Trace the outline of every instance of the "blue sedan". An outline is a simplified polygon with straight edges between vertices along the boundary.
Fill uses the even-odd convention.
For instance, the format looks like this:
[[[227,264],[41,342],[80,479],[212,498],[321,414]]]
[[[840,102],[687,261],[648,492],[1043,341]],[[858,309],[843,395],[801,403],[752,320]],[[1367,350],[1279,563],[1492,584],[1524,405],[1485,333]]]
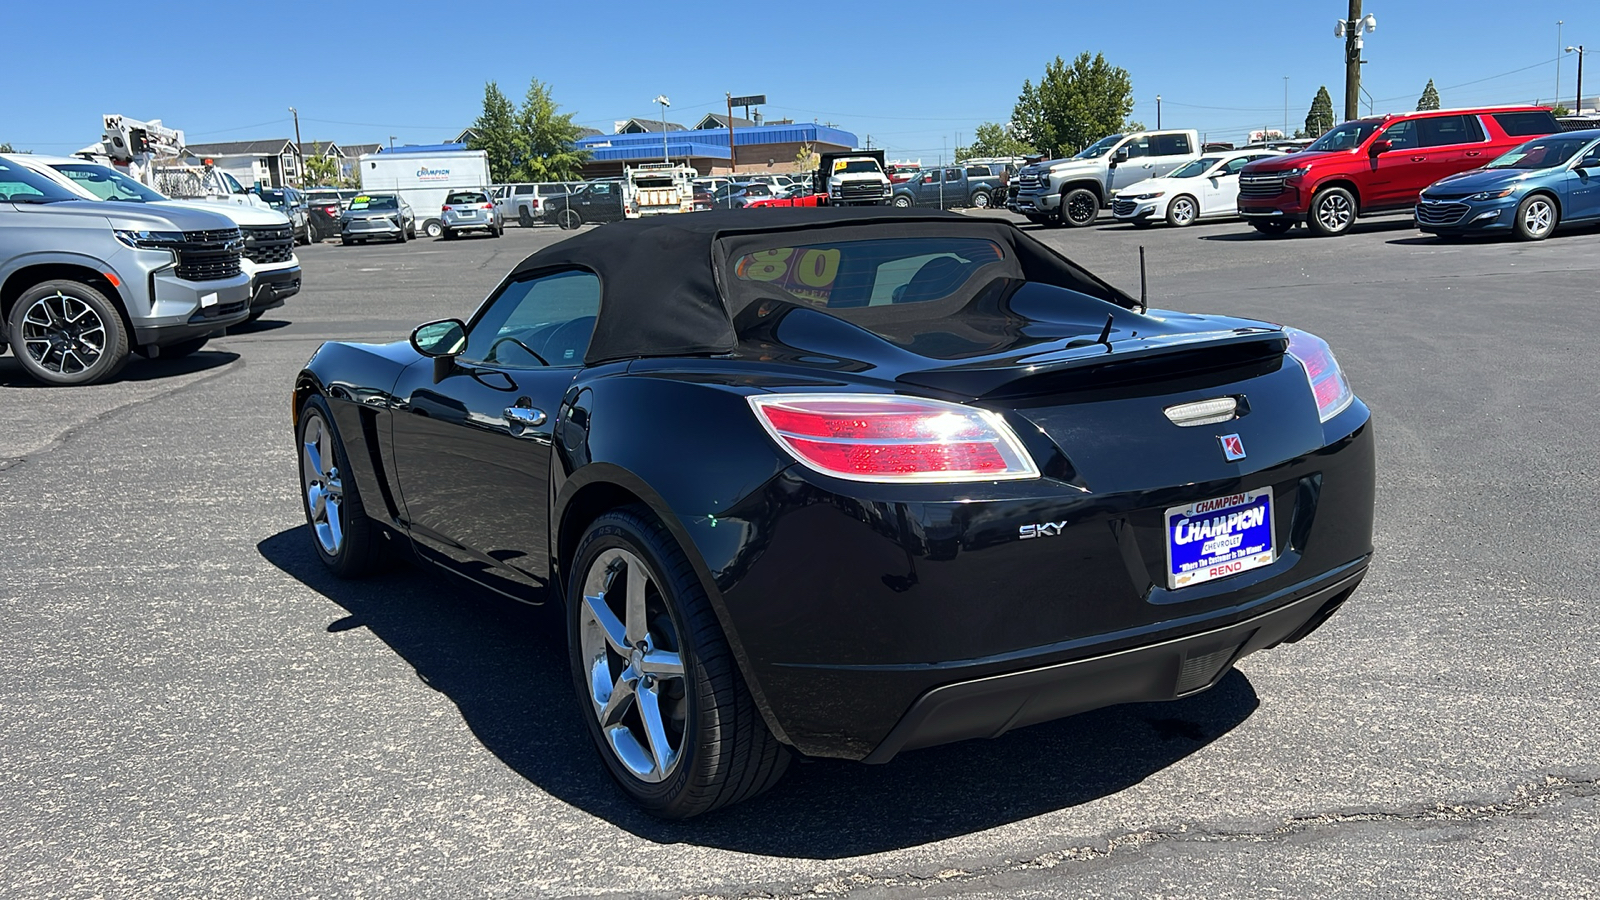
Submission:
[[[1522,240],[1543,240],[1562,223],[1600,222],[1600,128],[1539,137],[1528,141],[1480,168],[1441,179],[1424,190],[1415,209],[1416,225],[1423,231],[1443,237],[1509,230]]]

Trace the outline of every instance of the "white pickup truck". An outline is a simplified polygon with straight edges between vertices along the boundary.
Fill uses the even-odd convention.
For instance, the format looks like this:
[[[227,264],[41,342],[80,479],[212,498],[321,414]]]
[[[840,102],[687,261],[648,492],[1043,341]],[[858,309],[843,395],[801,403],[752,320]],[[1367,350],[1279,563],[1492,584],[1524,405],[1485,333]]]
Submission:
[[[1199,157],[1201,146],[1197,130],[1161,130],[1109,135],[1071,157],[1046,161],[1021,169],[1017,177],[1018,190],[1011,208],[1036,223],[1082,227],[1093,223],[1100,210],[1108,207],[1116,191],[1143,180],[1160,177]]]

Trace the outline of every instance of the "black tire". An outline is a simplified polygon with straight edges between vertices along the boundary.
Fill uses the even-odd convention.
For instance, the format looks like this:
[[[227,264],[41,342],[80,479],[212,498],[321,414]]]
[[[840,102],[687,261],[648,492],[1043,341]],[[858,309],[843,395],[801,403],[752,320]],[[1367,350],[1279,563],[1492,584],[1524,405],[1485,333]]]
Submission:
[[[529,228],[533,227],[535,223],[530,211],[527,207],[524,206],[518,210],[518,218],[519,226],[525,228]]]
[[[1166,222],[1173,227],[1185,227],[1194,223],[1199,217],[1200,208],[1198,202],[1193,196],[1185,194],[1173,198],[1169,203],[1166,215]]]
[[[980,190],[973,193],[971,199],[970,203],[972,207],[980,209],[986,209],[990,207],[991,199],[989,192]]]
[[[402,226],[396,236],[396,243],[403,243],[407,242],[408,238],[407,232],[404,226]]]
[[[302,484],[301,500],[314,550],[327,568],[339,578],[355,578],[371,573],[387,561],[379,527],[367,516],[355,479],[351,477],[347,454],[328,406],[322,397],[313,395],[302,405],[296,431],[299,466]],[[318,513],[313,507],[312,482],[307,471],[312,453],[308,451],[308,440],[313,438],[322,472],[313,472],[323,486],[322,523],[335,522],[338,530],[331,533],[319,525]],[[328,498],[336,495],[340,500],[329,512]],[[327,463],[330,454],[335,471],[329,472]],[[313,428],[321,429],[313,436]],[[336,490],[328,490],[330,483]]]
[[[504,224],[492,228],[490,233],[493,238],[499,238],[503,236],[504,230]]]
[[[353,239],[347,236],[341,236],[341,244],[345,246],[349,246],[353,244]]]
[[[1554,198],[1545,193],[1533,193],[1523,199],[1517,208],[1513,225],[1514,233],[1519,240],[1528,241],[1542,241],[1553,234],[1560,221],[1560,209]]]
[[[914,204],[913,198],[910,195],[902,194],[893,197],[891,202],[894,207],[902,209],[906,209],[911,208]]]
[[[455,230],[448,228],[443,228],[439,237],[444,240],[453,240],[456,236]]]
[[[627,795],[650,814],[680,820],[752,798],[774,786],[787,769],[791,755],[766,726],[747,689],[719,623],[687,557],[663,526],[642,506],[617,509],[596,519],[587,529],[573,557],[567,601],[569,656],[582,719],[609,773]],[[622,665],[600,627],[585,595],[595,596],[616,625],[627,626],[627,601],[608,600],[619,572],[637,563],[645,569],[645,651]],[[618,746],[639,746],[634,730],[646,730],[641,691],[649,692],[659,728],[670,750],[674,732],[678,745],[665,766],[652,738],[643,758],[634,753],[633,765],[648,764],[642,775],[624,762]],[[596,685],[603,685],[610,700],[632,672],[637,674],[614,720],[622,732],[615,745],[601,726]],[[677,654],[681,674],[637,677],[657,649]]]
[[[560,228],[564,230],[575,230],[583,225],[583,220],[581,214],[577,211],[569,208],[560,211],[558,215],[558,223]]]
[[[1334,186],[1321,189],[1313,197],[1307,216],[1307,224],[1312,234],[1321,237],[1330,237],[1343,235],[1349,231],[1358,215],[1358,207],[1354,195],[1346,188]]]
[[[45,384],[66,386],[95,384],[111,378],[124,367],[130,356],[128,332],[117,306],[96,288],[82,282],[61,279],[42,282],[19,295],[12,307],[7,325],[7,342],[28,375]]]
[[[1048,223],[1050,218],[1049,216],[1037,214],[1024,214],[1028,222],[1037,225],[1044,225]]]
[[[1293,227],[1293,222],[1278,220],[1251,221],[1252,227],[1262,234],[1277,237],[1286,235]]]
[[[1099,198],[1089,189],[1081,187],[1063,191],[1060,204],[1055,218],[1056,224],[1071,227],[1085,227],[1092,224],[1098,216],[1100,205]]]

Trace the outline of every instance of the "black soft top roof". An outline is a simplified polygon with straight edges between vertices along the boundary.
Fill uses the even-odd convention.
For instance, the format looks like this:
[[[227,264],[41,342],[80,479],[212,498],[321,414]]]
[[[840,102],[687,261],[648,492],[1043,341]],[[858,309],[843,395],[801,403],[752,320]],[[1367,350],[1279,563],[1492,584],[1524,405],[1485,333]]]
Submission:
[[[576,268],[594,271],[601,284],[601,299],[594,332],[584,358],[588,364],[631,358],[726,353],[737,344],[731,306],[719,286],[715,256],[716,242],[723,237],[868,226],[887,239],[927,233],[929,225],[948,227],[950,236],[985,237],[1010,249],[1027,280],[1065,287],[1129,308],[1137,305],[1122,292],[1085,271],[1004,220],[930,211],[899,211],[888,208],[850,208],[826,207],[707,211],[630,220],[581,233],[530,255],[512,271],[509,280],[540,272]]]

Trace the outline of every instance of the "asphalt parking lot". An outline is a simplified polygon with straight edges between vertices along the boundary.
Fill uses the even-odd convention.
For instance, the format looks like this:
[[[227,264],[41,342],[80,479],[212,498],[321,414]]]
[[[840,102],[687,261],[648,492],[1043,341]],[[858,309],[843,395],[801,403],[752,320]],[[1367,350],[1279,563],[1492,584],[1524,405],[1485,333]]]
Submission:
[[[881,768],[825,760],[795,767],[772,794],[690,823],[660,823],[634,811],[611,786],[583,731],[554,618],[413,568],[352,584],[325,575],[304,533],[289,418],[292,377],[322,339],[394,341],[424,320],[466,314],[517,260],[566,233],[508,228],[504,238],[302,249],[306,289],[283,308],[183,361],[133,362],[113,384],[72,389],[34,387],[11,357],[0,358],[0,604],[7,632],[0,673],[0,895],[23,897],[790,897],[1600,897],[1600,662],[1596,546],[1600,544],[1600,415],[1594,361],[1600,325],[1600,232],[1567,232],[1541,244],[1432,241],[1400,219],[1376,219],[1342,239],[1262,238],[1236,222],[1142,231],[1115,225],[1037,232],[1093,271],[1137,294],[1139,245],[1146,246],[1152,306],[1254,316],[1297,325],[1327,338],[1375,417],[1379,452],[1376,563],[1354,600],[1310,640],[1252,656],[1211,692],[1175,703],[1114,708],[981,741],[909,753]]]

